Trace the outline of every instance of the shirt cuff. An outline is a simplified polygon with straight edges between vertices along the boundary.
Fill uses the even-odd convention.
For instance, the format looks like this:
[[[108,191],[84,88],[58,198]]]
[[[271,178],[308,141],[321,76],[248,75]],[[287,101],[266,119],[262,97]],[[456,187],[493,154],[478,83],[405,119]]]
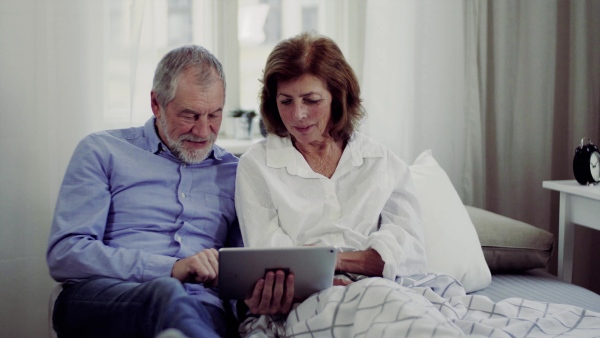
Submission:
[[[150,255],[145,258],[144,270],[142,278],[143,282],[155,279],[159,277],[170,277],[172,272],[173,267],[178,258],[160,255]]]
[[[394,281],[396,278],[396,261],[392,253],[382,242],[378,241],[373,243],[369,247],[378,252],[382,259],[384,263],[384,268],[382,274],[383,278],[388,279]]]

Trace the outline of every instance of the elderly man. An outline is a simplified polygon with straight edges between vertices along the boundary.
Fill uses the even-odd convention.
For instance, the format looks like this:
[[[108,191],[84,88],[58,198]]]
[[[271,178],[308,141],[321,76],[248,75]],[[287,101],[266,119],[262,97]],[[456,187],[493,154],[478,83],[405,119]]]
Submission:
[[[238,159],[214,144],[222,121],[226,82],[220,62],[207,50],[199,46],[189,45],[170,51],[157,65],[151,95],[151,106],[154,115],[144,126],[93,133],[82,140],[76,149],[68,167],[60,190],[49,240],[47,259],[52,278],[63,283],[63,290],[55,303],[53,323],[58,336],[93,337],[153,337],[169,328],[189,337],[225,336],[237,333],[237,323],[230,306],[219,299],[215,290],[218,273],[218,249],[227,246],[241,246],[242,242],[234,206],[234,185]]]

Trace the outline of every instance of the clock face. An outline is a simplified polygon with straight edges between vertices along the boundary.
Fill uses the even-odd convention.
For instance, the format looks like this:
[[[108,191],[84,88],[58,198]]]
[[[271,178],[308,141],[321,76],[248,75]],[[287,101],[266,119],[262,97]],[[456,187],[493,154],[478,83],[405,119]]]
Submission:
[[[596,181],[600,181],[600,155],[597,151],[593,151],[591,155],[590,160],[590,171],[591,175],[595,182]]]

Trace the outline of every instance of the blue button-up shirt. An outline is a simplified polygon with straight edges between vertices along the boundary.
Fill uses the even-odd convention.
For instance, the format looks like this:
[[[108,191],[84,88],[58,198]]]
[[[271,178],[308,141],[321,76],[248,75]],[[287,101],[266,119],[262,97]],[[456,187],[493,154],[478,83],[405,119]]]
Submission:
[[[201,163],[192,165],[184,163],[174,156],[161,141],[155,129],[154,116],[142,127],[99,132],[89,135],[79,143],[68,166],[59,195],[49,240],[47,259],[51,275],[57,281],[62,281],[102,276],[140,282],[171,275],[172,268],[177,259],[188,257],[204,249],[242,245],[234,204],[235,178],[238,158],[215,145],[210,156]],[[189,293],[203,292],[203,286],[196,284],[187,284]]]

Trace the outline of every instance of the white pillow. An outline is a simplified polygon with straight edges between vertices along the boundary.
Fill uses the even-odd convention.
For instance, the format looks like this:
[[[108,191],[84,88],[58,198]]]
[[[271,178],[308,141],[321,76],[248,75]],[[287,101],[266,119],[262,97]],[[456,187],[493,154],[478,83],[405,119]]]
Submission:
[[[491,282],[491,273],[486,263],[476,231],[465,207],[446,173],[432,156],[431,150],[427,150],[421,153],[410,168],[411,173],[416,189],[416,193],[421,206],[425,238],[425,246],[427,258],[427,268],[428,272],[447,274],[460,281],[467,292],[473,292],[487,287]]]

